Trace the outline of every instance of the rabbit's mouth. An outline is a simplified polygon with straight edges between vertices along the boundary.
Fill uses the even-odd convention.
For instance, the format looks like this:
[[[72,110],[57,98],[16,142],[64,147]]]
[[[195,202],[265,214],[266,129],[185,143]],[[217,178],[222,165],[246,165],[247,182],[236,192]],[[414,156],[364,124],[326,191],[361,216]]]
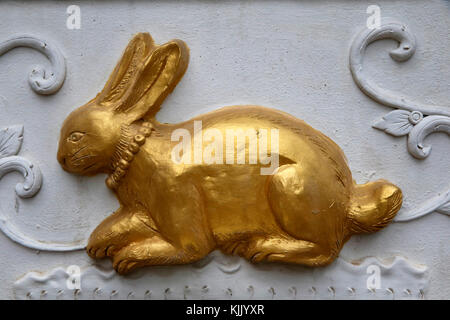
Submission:
[[[85,148],[82,148],[70,156],[65,156],[60,158],[60,163],[64,170],[73,173],[83,175],[90,175],[96,173],[99,168],[99,165],[97,161],[97,156],[93,155],[89,153],[81,155],[80,156],[79,151],[81,151]]]

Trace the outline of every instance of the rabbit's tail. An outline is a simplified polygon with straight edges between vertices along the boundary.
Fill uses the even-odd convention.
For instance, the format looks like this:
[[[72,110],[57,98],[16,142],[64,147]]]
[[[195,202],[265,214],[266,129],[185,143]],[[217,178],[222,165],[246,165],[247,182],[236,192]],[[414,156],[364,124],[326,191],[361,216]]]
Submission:
[[[398,187],[384,180],[379,180],[361,185],[355,185],[354,188],[348,217],[350,222],[349,226],[351,234],[370,233],[375,232],[383,228],[390,223],[400,209],[402,204],[402,192]]]

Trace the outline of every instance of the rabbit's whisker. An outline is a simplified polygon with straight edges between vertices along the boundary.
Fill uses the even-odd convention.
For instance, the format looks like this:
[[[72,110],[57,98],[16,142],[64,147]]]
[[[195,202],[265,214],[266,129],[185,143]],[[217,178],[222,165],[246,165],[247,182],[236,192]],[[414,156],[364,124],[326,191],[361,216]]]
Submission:
[[[97,164],[95,163],[92,164],[87,166],[83,168],[82,169],[83,173],[84,172],[93,167]]]
[[[95,158],[95,156],[88,154],[90,155],[87,155],[80,157],[76,160],[72,162],[72,164],[77,166],[78,165],[79,165],[81,160],[87,160],[85,159]]]
[[[81,160],[88,157],[93,156],[89,153],[85,154],[82,154],[77,157],[72,157],[72,161],[75,161],[73,162],[80,160]]]
[[[72,158],[76,155],[81,151],[87,148],[87,146],[83,146],[85,147],[82,147],[76,151],[76,152],[71,155]]]

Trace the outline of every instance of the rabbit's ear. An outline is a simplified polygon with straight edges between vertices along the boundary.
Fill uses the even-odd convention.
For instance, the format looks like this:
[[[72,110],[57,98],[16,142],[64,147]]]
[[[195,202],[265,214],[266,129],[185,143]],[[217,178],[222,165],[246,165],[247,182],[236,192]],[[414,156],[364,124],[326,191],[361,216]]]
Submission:
[[[124,96],[124,95],[136,76],[139,68],[143,62],[155,48],[155,45],[151,36],[147,33],[137,33],[129,43],[122,57],[110,76],[105,86],[95,99],[97,103],[104,105],[111,105],[116,106]]]
[[[189,56],[189,50],[186,44],[180,40],[172,40],[166,44],[156,47],[143,62],[138,69],[121,102],[115,109],[116,112],[125,114],[129,122],[144,118],[149,118],[155,115],[162,103],[169,93],[171,93],[184,74],[187,68]]]

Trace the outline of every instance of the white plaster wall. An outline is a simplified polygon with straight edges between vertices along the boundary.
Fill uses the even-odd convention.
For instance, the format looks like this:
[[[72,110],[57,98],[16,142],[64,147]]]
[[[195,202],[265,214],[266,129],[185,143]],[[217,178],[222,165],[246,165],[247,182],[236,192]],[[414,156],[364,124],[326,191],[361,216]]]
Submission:
[[[157,119],[164,122],[183,121],[194,115],[223,106],[238,104],[257,104],[284,110],[305,121],[326,134],[339,144],[347,156],[355,179],[360,183],[370,179],[385,178],[399,185],[405,193],[404,209],[413,208],[440,191],[448,188],[450,179],[450,145],[448,136],[441,134],[430,135],[427,141],[433,145],[433,153],[426,160],[416,160],[406,151],[406,138],[395,138],[371,127],[372,122],[392,110],[369,99],[354,84],[348,65],[349,50],[354,36],[366,25],[366,7],[371,4],[380,5],[382,18],[392,17],[406,24],[417,38],[417,52],[410,61],[399,64],[390,59],[387,51],[397,45],[392,41],[379,41],[369,47],[364,64],[372,78],[384,87],[406,94],[410,99],[450,107],[450,53],[450,3],[446,1],[379,1],[374,2],[362,1],[128,1],[95,2],[89,1],[19,1],[1,1],[0,6],[0,42],[16,34],[33,34],[57,43],[67,60],[67,78],[61,90],[53,96],[40,96],[31,91],[26,79],[33,65],[48,63],[42,55],[30,49],[18,48],[0,57],[0,128],[19,123],[25,125],[24,142],[20,154],[38,164],[44,176],[43,188],[36,197],[26,200],[18,199],[19,209],[16,213],[14,186],[21,178],[18,174],[8,174],[0,181],[0,209],[28,234],[45,241],[70,241],[86,238],[99,222],[117,207],[117,202],[104,185],[104,177],[87,178],[70,175],[62,171],[55,157],[61,124],[70,111],[91,99],[103,86],[133,33],[148,31],[159,44],[174,38],[184,39],[192,51],[188,71],[174,92],[166,101]],[[435,213],[407,223],[395,223],[377,234],[353,237],[342,250],[341,256],[348,261],[371,255],[381,258],[402,255],[414,262],[427,265],[430,271],[427,298],[450,298],[450,217]],[[82,266],[91,264],[92,260],[82,251],[67,253],[38,252],[22,247],[0,233],[0,298],[13,298],[13,282],[29,271],[45,271],[74,264]],[[67,30],[66,25],[66,7],[74,3],[81,7],[81,30]],[[166,277],[176,277],[181,286],[191,280],[169,267]],[[300,268],[296,277],[303,277]]]

